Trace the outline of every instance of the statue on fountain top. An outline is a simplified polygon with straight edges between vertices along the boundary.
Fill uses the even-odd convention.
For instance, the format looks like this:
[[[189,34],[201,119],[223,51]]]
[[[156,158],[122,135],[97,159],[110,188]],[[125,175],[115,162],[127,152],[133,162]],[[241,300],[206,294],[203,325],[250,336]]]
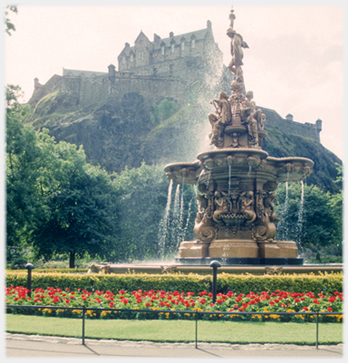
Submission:
[[[219,95],[219,99],[214,99],[209,102],[214,105],[217,111],[208,115],[209,121],[212,127],[211,143],[220,148],[223,144],[223,135],[224,129],[226,125],[231,123],[232,119],[231,106],[228,100],[228,95],[222,91]]]

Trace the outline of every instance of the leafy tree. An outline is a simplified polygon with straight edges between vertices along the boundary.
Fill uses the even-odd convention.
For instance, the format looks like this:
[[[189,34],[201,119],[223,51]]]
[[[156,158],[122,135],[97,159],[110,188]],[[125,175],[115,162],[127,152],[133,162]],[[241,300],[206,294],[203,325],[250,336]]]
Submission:
[[[339,228],[343,221],[339,216],[339,206],[334,206],[332,201],[333,197],[329,192],[325,193],[319,188],[315,186],[304,186],[304,196],[302,216],[302,220],[298,220],[301,213],[301,198],[302,190],[300,182],[290,182],[288,188],[288,198],[286,201],[286,188],[285,183],[279,185],[277,190],[278,200],[276,207],[277,215],[282,219],[277,226],[277,240],[294,240],[300,244],[300,249],[312,248],[310,249],[330,248],[338,243],[342,243],[342,229]],[[334,248],[337,254],[341,253],[340,249]]]
[[[115,251],[111,251],[113,261],[130,261],[137,260],[152,259],[156,257],[158,246],[157,240],[158,236],[158,228],[165,208],[169,181],[166,177],[162,166],[151,166],[147,165],[143,162],[139,168],[126,169],[118,175],[114,175],[113,183],[120,197],[118,200],[119,222],[120,228],[117,235],[117,239],[116,243],[118,247]]]
[[[81,254],[83,250],[89,252],[92,257],[98,253],[103,256],[115,228],[113,217],[115,193],[109,176],[97,167],[93,167],[87,164],[85,154],[82,148],[77,150],[75,145],[64,142],[56,143],[53,138],[48,135],[48,130],[36,133],[32,126],[22,122],[27,113],[27,108],[17,102],[19,87],[9,86],[7,90],[7,106],[6,110],[7,118],[6,170],[7,182],[7,247],[24,247],[29,244],[33,244],[38,255],[49,257],[56,252],[70,252],[70,264],[73,265],[75,254]],[[14,254],[9,252],[8,259]]]
[[[92,257],[104,257],[108,256],[113,247],[112,243],[116,230],[116,192],[107,173],[97,167],[85,164],[80,170],[62,183],[61,187],[47,198],[47,206],[50,212],[41,221],[33,236],[33,242],[37,255],[51,258],[54,253],[69,253],[69,267],[74,268],[76,255],[82,257],[86,251]]]
[[[167,99],[163,99],[157,106],[155,103],[152,105],[153,109],[153,113],[151,115],[151,121],[154,126],[155,126],[167,119],[171,116],[176,113],[178,109],[178,105],[174,101],[170,101]]]
[[[19,13],[18,12],[17,6],[7,6],[5,12],[5,24],[6,28],[5,30],[7,34],[11,36],[11,31],[15,31],[16,30],[14,25],[11,21],[8,16],[10,10],[11,11],[15,13]]]

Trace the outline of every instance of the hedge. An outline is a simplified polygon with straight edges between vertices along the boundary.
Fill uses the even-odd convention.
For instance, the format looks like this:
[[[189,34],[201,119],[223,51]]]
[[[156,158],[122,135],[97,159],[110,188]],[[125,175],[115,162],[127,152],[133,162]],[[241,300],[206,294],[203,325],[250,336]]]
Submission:
[[[87,274],[55,273],[41,273],[32,271],[32,289],[39,288],[45,289],[49,287],[64,289],[69,288],[73,290],[80,288],[89,291],[99,290],[116,292],[120,290],[134,291],[140,289],[144,291],[155,290],[187,292],[190,291],[196,293],[203,291],[211,291],[212,281],[212,275],[206,275],[190,274],[186,275],[178,273],[170,274]],[[343,273],[337,273],[316,275],[312,274],[284,275],[237,275],[221,273],[218,275],[217,284],[218,292],[225,293],[232,290],[233,292],[247,294],[251,292],[259,293],[263,291],[268,291],[272,292],[278,290],[292,292],[307,292],[332,294],[337,291],[342,293],[343,285]],[[6,274],[6,286],[27,286],[27,271],[8,271]]]

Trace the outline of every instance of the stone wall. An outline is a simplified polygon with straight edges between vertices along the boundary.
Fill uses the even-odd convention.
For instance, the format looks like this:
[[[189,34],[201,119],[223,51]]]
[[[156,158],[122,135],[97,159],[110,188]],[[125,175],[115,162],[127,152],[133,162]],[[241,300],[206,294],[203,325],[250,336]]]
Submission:
[[[316,140],[320,143],[320,133],[322,129],[322,122],[319,118],[315,123],[302,123],[287,119],[282,118],[277,112],[271,109],[260,107],[262,111],[266,116],[266,125],[273,127],[277,127],[285,133],[298,135]]]

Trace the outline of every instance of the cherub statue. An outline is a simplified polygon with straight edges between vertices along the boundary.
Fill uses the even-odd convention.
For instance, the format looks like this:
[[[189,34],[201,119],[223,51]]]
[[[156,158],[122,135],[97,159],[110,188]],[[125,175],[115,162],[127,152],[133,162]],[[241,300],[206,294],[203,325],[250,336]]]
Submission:
[[[258,122],[261,122],[262,114],[261,110],[259,109],[256,110],[256,102],[252,101],[253,97],[253,91],[248,91],[245,96],[246,100],[243,102],[242,115],[242,123],[247,125],[250,144],[255,145],[259,145],[258,134]]]
[[[217,111],[208,115],[209,122],[212,126],[212,132],[211,143],[219,147],[222,146],[223,140],[223,132],[226,125],[232,122],[231,106],[228,100],[227,93],[222,91],[219,95],[219,99],[214,99],[209,102],[214,105]]]

